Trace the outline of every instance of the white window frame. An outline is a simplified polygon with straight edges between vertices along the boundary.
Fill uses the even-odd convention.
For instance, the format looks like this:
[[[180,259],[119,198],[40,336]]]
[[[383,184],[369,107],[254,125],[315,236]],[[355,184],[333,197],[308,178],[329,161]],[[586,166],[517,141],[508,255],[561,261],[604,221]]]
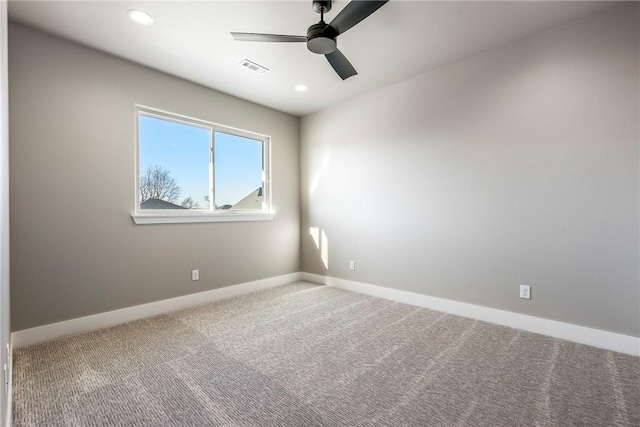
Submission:
[[[269,136],[222,125],[211,122],[136,104],[134,108],[135,150],[134,156],[135,202],[134,211],[131,215],[136,224],[189,223],[250,221],[272,220],[275,215],[271,202],[271,140]],[[146,116],[202,128],[210,130],[210,146],[213,151],[214,137],[214,132],[220,132],[237,136],[261,141],[263,145],[263,194],[264,206],[262,210],[179,210],[157,209],[140,209],[140,191],[139,118],[141,114]],[[210,182],[211,187],[210,198],[210,206],[215,206],[215,183]],[[210,180],[214,180],[214,171],[210,169]],[[213,156],[210,165],[214,165]]]

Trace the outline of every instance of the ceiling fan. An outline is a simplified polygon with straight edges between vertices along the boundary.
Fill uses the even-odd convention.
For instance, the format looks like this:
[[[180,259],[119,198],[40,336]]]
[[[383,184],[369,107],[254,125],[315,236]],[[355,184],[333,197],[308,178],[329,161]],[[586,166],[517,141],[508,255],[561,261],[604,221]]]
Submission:
[[[356,70],[342,53],[337,49],[336,40],[337,36],[345,32],[369,16],[385,4],[388,0],[379,1],[365,0],[353,0],[345,6],[341,12],[327,25],[324,21],[324,13],[330,12],[332,4],[331,0],[312,0],[312,7],[321,17],[320,22],[309,27],[306,36],[233,32],[230,33],[236,41],[267,42],[306,42],[308,48],[311,52],[324,55],[339,76],[344,80],[357,74]]]

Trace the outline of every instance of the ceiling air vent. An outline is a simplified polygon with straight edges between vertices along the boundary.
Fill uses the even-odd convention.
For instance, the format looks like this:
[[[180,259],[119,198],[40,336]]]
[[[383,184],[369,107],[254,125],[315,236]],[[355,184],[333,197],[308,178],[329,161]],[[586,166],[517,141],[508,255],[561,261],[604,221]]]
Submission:
[[[251,61],[247,59],[244,59],[240,64],[241,66],[246,68],[257,73],[262,74],[269,70],[268,69]]]

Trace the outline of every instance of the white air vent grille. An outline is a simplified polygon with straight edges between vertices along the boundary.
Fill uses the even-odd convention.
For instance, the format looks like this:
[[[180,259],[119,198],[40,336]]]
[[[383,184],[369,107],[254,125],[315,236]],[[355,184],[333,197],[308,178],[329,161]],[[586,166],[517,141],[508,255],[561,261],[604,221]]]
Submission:
[[[247,59],[244,59],[240,64],[241,66],[246,68],[257,73],[262,74],[269,70],[268,69]]]

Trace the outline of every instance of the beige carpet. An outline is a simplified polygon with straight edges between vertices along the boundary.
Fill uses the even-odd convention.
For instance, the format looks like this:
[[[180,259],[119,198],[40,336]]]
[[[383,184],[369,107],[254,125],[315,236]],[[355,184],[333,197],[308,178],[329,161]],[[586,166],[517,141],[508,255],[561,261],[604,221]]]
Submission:
[[[300,282],[160,316],[16,350],[14,354],[14,422],[16,426],[367,426],[558,426],[581,425],[604,426],[640,426],[640,362],[639,358],[323,286]]]

